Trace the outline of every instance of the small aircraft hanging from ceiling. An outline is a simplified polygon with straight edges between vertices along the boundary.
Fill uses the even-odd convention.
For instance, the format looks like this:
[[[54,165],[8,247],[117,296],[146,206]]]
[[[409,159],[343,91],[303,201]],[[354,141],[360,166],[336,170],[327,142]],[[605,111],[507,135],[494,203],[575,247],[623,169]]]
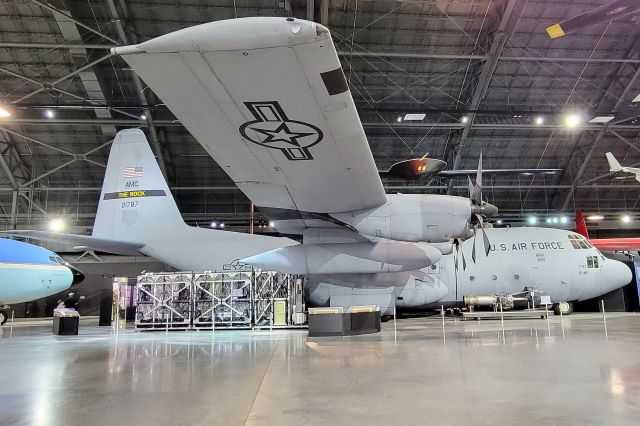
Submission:
[[[436,177],[451,178],[469,176],[477,173],[477,170],[462,169],[458,170],[445,170],[447,163],[442,160],[423,156],[425,157],[405,160],[394,163],[388,170],[379,171],[380,177],[386,177],[410,180],[418,180],[430,177]],[[509,168],[507,169],[482,169],[483,175],[489,174],[493,175],[544,174],[555,174],[563,169],[553,168]]]
[[[621,172],[628,173],[634,175],[635,179],[640,182],[640,168],[630,167],[625,167],[620,164],[615,158],[611,152],[607,152],[605,155],[609,164],[610,170],[612,172]]]

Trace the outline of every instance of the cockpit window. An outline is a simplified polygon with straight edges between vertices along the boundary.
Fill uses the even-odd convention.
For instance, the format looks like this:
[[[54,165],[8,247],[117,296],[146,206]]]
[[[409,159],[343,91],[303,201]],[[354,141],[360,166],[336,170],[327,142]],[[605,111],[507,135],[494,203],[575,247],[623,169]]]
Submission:
[[[568,235],[568,237],[573,248],[578,249],[589,249],[594,247],[583,237],[578,235],[575,235],[571,234],[573,235]]]

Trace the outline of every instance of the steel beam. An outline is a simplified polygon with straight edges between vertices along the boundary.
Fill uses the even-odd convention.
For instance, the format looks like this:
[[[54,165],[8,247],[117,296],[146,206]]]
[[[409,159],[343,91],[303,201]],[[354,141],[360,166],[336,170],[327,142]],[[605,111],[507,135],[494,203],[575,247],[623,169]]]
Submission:
[[[480,103],[484,97],[498,63],[498,59],[501,54],[508,37],[506,33],[507,25],[511,17],[516,4],[516,0],[507,0],[506,8],[500,19],[498,27],[489,50],[487,59],[483,65],[482,70],[472,94],[471,102],[467,108],[471,110],[477,110]],[[458,169],[462,159],[462,155],[465,148],[465,143],[473,125],[476,114],[472,113],[467,116],[467,121],[465,124],[457,145],[457,149],[453,163],[452,168],[454,170]],[[453,189],[453,182],[449,183],[448,190],[449,195]]]
[[[78,119],[56,118],[51,119],[41,118],[15,118],[0,118],[0,125],[6,126],[11,125],[35,125],[52,126],[59,125],[72,126],[111,125],[136,128],[148,128],[148,122],[138,119],[102,119],[96,118]],[[386,123],[365,121],[362,125],[369,128],[382,128],[429,129],[433,128],[446,129],[464,129],[464,124],[457,122],[444,123],[440,122],[431,123],[423,122],[416,123],[404,122],[400,123],[394,122]],[[483,129],[496,130],[500,129],[519,130],[517,129],[546,131],[567,129],[563,124],[548,124],[540,125],[515,123],[511,124],[495,123],[474,123],[470,129]],[[157,127],[184,127],[178,120],[153,120],[153,125]],[[640,126],[628,124],[618,124],[609,126],[610,129],[640,131]],[[601,130],[604,126],[595,124],[587,124],[576,128],[572,131],[586,131]]]
[[[97,30],[75,19],[69,15],[58,9],[46,3],[44,3],[38,0],[30,0],[34,3],[54,13],[57,13],[63,16],[73,22],[77,25],[117,45],[118,43],[117,41]]]
[[[146,118],[146,122],[150,138],[151,146],[157,156],[160,168],[164,178],[168,181],[165,159],[158,137],[149,105],[142,82],[137,74],[133,73],[133,80],[137,97],[143,108],[143,112]],[[106,0],[109,12],[114,20],[121,43],[125,45],[132,44],[137,44],[137,37],[135,33],[131,31],[127,35],[115,4],[113,0]],[[125,0],[120,0],[119,3],[122,9],[124,15],[124,19],[129,19],[129,14]]]
[[[47,88],[51,88],[59,83],[68,79],[105,60],[112,56],[111,51],[109,53],[95,60],[88,63],[83,66],[56,80],[50,83],[39,83],[43,86],[39,89],[33,91],[23,96],[18,99],[11,102],[13,104],[19,103],[47,89]]]

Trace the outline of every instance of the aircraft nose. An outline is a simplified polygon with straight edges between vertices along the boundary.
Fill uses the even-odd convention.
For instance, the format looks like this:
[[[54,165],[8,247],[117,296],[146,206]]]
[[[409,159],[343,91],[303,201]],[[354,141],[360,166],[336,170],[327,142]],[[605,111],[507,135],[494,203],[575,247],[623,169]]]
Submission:
[[[605,286],[610,291],[617,289],[626,285],[632,280],[632,274],[630,268],[625,263],[611,259],[606,260]]]
[[[80,284],[83,280],[84,282],[85,277],[84,273],[77,268],[69,264],[65,265],[70,269],[73,275],[73,278],[72,285]]]

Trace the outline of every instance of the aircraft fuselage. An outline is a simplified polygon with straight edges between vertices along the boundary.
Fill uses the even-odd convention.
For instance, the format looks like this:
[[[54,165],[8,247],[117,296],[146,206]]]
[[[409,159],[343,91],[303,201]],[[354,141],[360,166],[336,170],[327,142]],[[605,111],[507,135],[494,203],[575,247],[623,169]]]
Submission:
[[[460,246],[467,264],[464,269],[461,253],[444,256],[438,264],[416,271],[395,273],[367,274],[321,275],[310,276],[307,289],[310,303],[317,305],[341,305],[376,304],[415,308],[438,304],[449,304],[462,301],[464,295],[490,294],[519,292],[525,287],[535,287],[551,297],[552,302],[583,300],[598,296],[627,284],[631,279],[631,273],[628,267],[622,263],[605,257],[579,234],[557,229],[535,228],[506,228],[487,230],[491,243],[491,250],[488,257],[483,254],[481,241],[476,242],[477,258],[475,264],[472,260],[473,239],[467,240]],[[459,260],[456,270],[456,255]]]

